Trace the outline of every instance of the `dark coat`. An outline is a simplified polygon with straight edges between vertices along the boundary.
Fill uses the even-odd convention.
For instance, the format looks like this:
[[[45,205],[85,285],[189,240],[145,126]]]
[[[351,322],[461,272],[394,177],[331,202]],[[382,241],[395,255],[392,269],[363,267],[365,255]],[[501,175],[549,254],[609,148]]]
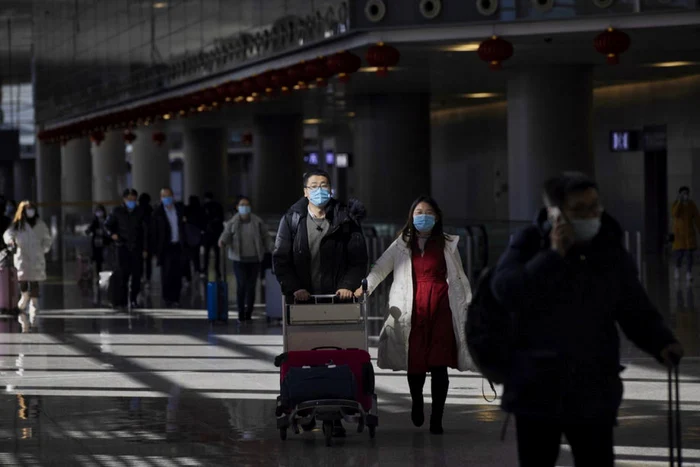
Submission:
[[[103,221],[95,216],[90,225],[86,230],[86,234],[91,237],[92,252],[93,260],[103,260],[103,249],[111,244],[111,239],[109,233],[106,228]]]
[[[512,370],[506,383],[502,403],[504,409],[517,415],[527,415],[573,422],[591,419],[615,423],[622,396],[622,389],[618,325],[629,339],[642,350],[659,359],[661,350],[676,340],[638,280],[638,273],[632,258],[623,247],[621,229],[612,217],[604,214],[600,232],[588,246],[574,246],[564,258],[551,249],[549,238],[551,227],[542,211],[536,225],[525,228],[517,234],[500,260],[493,277],[492,290],[499,301],[514,314],[517,338]]]
[[[204,229],[204,240],[206,243],[215,244],[218,240],[224,229],[224,210],[221,204],[215,201],[207,201],[202,206],[205,224]]]
[[[330,224],[328,233],[321,242],[321,267],[323,271],[323,290],[312,290],[311,259],[307,230],[308,202],[307,198],[302,198],[290,208],[280,221],[273,254],[273,269],[285,295],[290,295],[299,290],[304,289],[315,294],[332,294],[341,289],[355,290],[360,287],[362,279],[366,277],[368,264],[367,250],[361,226],[345,205],[335,200],[329,202],[326,217]]]
[[[158,265],[162,264],[162,257],[167,247],[171,245],[172,234],[170,224],[164,206],[161,204],[154,209],[151,220],[150,237],[151,253],[157,257]],[[182,206],[176,204],[175,207],[177,213],[179,229],[179,240],[181,245],[186,246],[185,231],[184,215]]]
[[[129,251],[136,252],[144,251],[147,247],[146,238],[146,222],[145,211],[140,206],[136,206],[133,211],[129,211],[126,206],[120,205],[115,208],[105,221],[105,227],[110,237],[115,234],[119,237],[114,243],[119,247],[125,246]]]

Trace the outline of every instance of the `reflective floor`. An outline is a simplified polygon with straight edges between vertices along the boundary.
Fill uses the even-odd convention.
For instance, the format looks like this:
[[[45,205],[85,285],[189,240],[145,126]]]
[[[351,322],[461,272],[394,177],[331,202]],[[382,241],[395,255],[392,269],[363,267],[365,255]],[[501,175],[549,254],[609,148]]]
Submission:
[[[479,375],[452,373],[444,436],[437,437],[410,425],[410,399],[404,374],[378,371],[377,382],[381,420],[375,441],[366,434],[349,433],[348,437],[327,449],[319,432],[294,435],[282,443],[276,430],[274,410],[279,387],[278,371],[272,359],[281,352],[281,327],[267,323],[261,306],[253,323],[210,326],[201,309],[145,309],[123,314],[92,306],[91,291],[81,292],[70,269],[59,278],[54,271],[42,290],[43,307],[36,332],[22,335],[15,319],[0,317],[0,466],[26,466],[346,466],[517,466],[513,425],[502,443],[500,433],[505,418],[495,403],[487,403],[482,396],[483,384]],[[616,436],[618,466],[667,466],[666,415],[666,375],[663,369],[625,342],[623,346],[626,386],[625,399]],[[649,276],[655,279],[649,293],[666,300],[663,310],[692,356],[683,365],[682,399],[685,465],[700,465],[700,324],[698,320],[700,287],[683,282],[676,283],[667,267]],[[187,288],[183,304],[201,301],[199,286]],[[558,464],[562,466],[573,465],[565,445]],[[152,292],[149,302],[158,306],[158,293]],[[377,334],[378,321],[371,334]]]

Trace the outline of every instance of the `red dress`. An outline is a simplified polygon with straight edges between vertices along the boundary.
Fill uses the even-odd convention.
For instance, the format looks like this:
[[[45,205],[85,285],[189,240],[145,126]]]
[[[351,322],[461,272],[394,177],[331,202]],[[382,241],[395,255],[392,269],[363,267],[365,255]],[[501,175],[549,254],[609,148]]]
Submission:
[[[452,315],[449,303],[447,276],[447,268],[443,249],[432,238],[426,242],[423,253],[415,243],[412,249],[412,262],[414,289],[414,301],[411,332],[409,339],[408,373],[426,373],[433,367],[443,366],[457,368],[458,364],[458,351],[453,328]]]

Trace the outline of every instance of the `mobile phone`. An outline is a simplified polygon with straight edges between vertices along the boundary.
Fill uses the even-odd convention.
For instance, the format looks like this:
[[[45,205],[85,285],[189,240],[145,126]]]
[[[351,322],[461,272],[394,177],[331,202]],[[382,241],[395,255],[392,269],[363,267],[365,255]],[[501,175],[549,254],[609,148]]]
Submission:
[[[559,207],[555,206],[548,209],[548,217],[550,222],[553,226],[557,224],[565,224],[569,222],[566,217],[560,209]]]

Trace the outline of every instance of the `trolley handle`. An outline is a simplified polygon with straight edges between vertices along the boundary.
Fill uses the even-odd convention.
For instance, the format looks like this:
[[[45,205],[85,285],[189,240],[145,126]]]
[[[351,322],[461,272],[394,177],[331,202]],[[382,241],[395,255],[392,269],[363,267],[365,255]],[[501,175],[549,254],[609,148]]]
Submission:
[[[319,305],[319,301],[324,300],[330,300],[332,304],[336,303],[338,299],[338,294],[323,294],[315,295],[311,294],[310,297],[312,302]],[[307,302],[301,302],[294,297],[294,304],[309,303]],[[358,301],[356,297],[352,296],[352,300],[355,304]],[[365,293],[366,295],[366,289],[364,289]]]

